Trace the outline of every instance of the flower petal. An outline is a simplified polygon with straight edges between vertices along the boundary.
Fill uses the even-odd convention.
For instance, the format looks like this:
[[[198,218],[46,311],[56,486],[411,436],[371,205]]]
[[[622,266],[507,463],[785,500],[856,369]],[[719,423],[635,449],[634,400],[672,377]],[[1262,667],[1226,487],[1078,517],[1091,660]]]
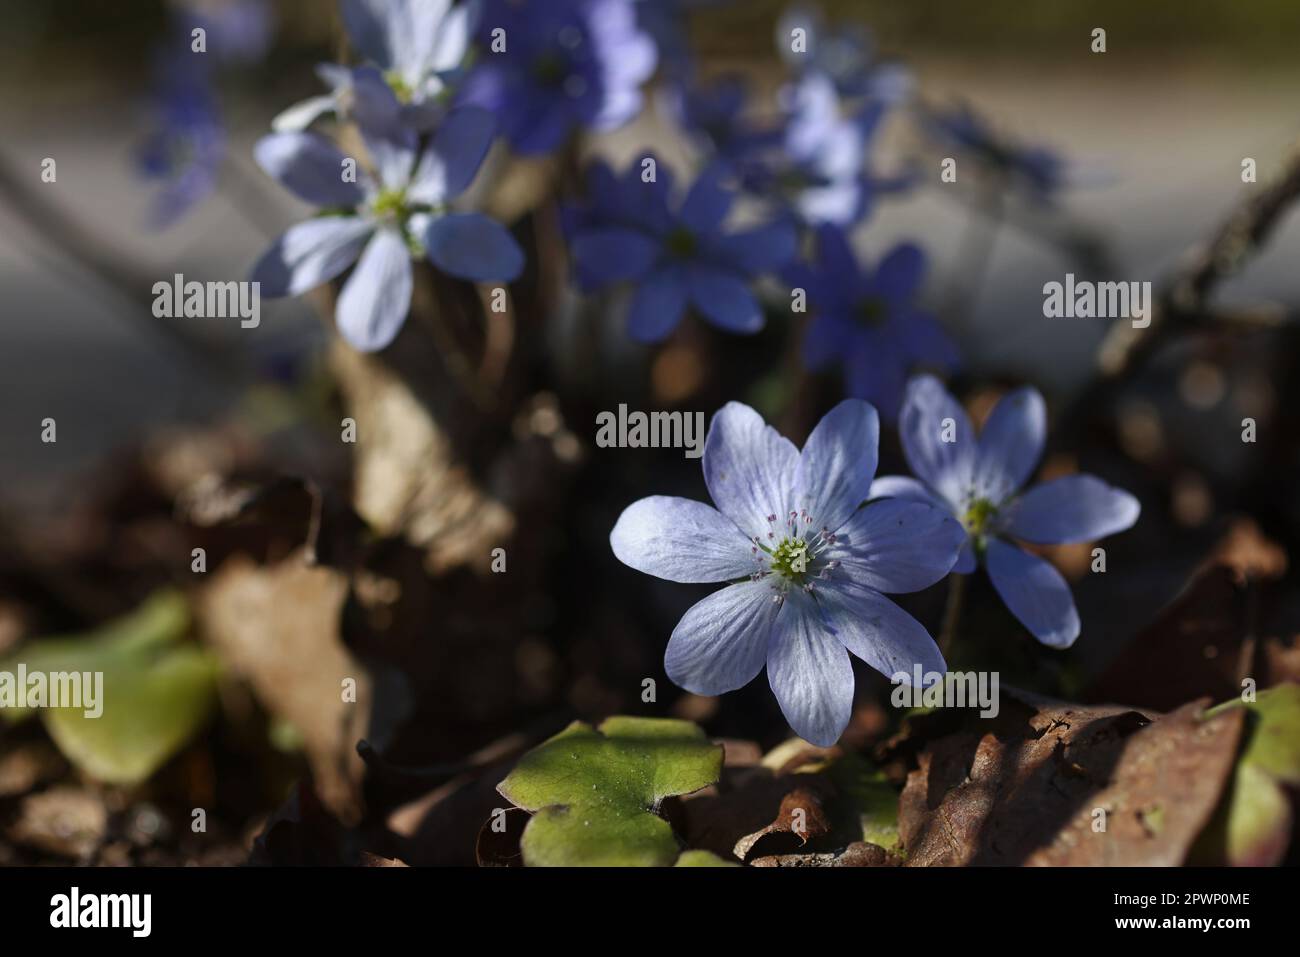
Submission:
[[[293,105],[280,112],[271,121],[271,128],[278,133],[305,131],[317,118],[334,110],[336,106],[336,101],[333,95],[326,94],[309,98]]]
[[[889,252],[879,264],[873,282],[876,294],[895,305],[903,305],[911,301],[919,289],[926,269],[926,258],[924,253],[916,244],[902,243]]]
[[[1134,496],[1091,475],[1082,474],[1065,476],[1036,486],[1028,491],[1010,507],[1004,528],[1012,536],[1038,544],[1064,544],[1094,541],[1130,528],[1139,518],[1140,504]]]
[[[769,683],[787,721],[798,736],[816,746],[830,746],[836,742],[847,725],[851,714],[854,686],[852,666],[844,645],[832,634],[812,597],[800,589],[791,589],[781,607],[769,639],[767,666]]]
[[[1080,632],[1080,622],[1069,586],[1056,568],[1044,559],[997,539],[990,539],[986,546],[985,561],[992,584],[1008,609],[1041,643],[1057,648],[1067,648],[1073,644]]]
[[[389,345],[400,330],[410,309],[413,279],[409,251],[403,237],[396,229],[388,228],[377,231],[366,247],[356,268],[342,289],[336,308],[336,322],[343,338],[361,352],[377,351]]]
[[[260,293],[269,298],[300,294],[337,276],[355,262],[374,227],[370,221],[355,217],[320,217],[291,226],[266,252],[252,270],[251,280],[260,283]]]
[[[578,234],[573,240],[573,256],[582,273],[602,285],[642,277],[653,267],[660,253],[660,244],[656,239],[636,230],[613,227],[586,230]]]
[[[452,110],[439,126],[428,147],[424,150],[412,175],[407,197],[414,203],[440,204],[461,194],[472,183],[491,145],[496,129],[496,120],[489,111],[475,106],[463,106]]]
[[[815,529],[838,530],[868,497],[878,462],[879,422],[875,408],[862,400],[848,399],[838,404],[819,421],[804,446],[799,461],[795,505],[812,519]]]
[[[680,217],[684,225],[695,232],[710,233],[717,229],[729,213],[735,196],[721,185],[725,168],[720,164],[714,164],[701,173],[685,197],[680,212]]]
[[[341,12],[345,28],[352,45],[366,58],[385,68],[393,65],[389,43],[388,17],[390,6],[389,0],[341,0]]]
[[[730,234],[716,240],[716,247],[727,262],[746,275],[755,276],[780,270],[796,257],[798,246],[798,235],[793,225],[785,221],[780,221]]]
[[[831,579],[816,584],[815,594],[834,633],[850,652],[887,677],[906,672],[910,676],[915,665],[919,664],[923,672],[946,672],[946,664],[939,648],[924,626],[876,590],[852,581]]]
[[[258,165],[301,199],[318,207],[355,207],[364,200],[364,191],[358,183],[344,181],[346,157],[326,137],[306,132],[272,133],[259,139],[254,148],[254,155]]]
[[[427,68],[436,72],[448,72],[459,66],[465,58],[473,31],[480,12],[478,3],[471,0],[456,6],[442,19],[426,63]]]
[[[748,536],[766,542],[773,527],[782,528],[792,506],[792,495],[798,464],[798,453],[793,444],[765,423],[756,410],[737,402],[729,402],[714,415],[706,438],[703,460],[704,477],[711,496],[720,511],[729,518]]]
[[[1046,432],[1046,410],[1042,395],[1033,387],[1024,387],[1001,398],[992,411],[978,440],[978,463],[976,469],[976,480],[982,495],[999,504],[1024,485],[1031,475],[1042,453]]]
[[[675,684],[695,694],[718,695],[743,687],[756,677],[767,659],[771,630],[779,610],[772,587],[765,581],[746,581],[716,591],[690,608],[674,629],[665,652],[665,671]]]
[[[611,546],[616,557],[632,568],[670,581],[686,583],[727,581],[748,577],[757,567],[752,544],[733,522],[705,503],[672,496],[652,496],[635,502],[623,511],[610,534]]]
[[[755,333],[764,326],[764,316],[761,308],[744,280],[732,274],[715,269],[696,267],[688,270],[688,285],[691,303],[707,321],[727,331],[741,333]]]
[[[969,489],[977,448],[975,435],[969,419],[961,405],[948,393],[936,378],[921,374],[908,382],[899,421],[899,432],[906,459],[916,476],[955,505],[960,506]]]
[[[524,264],[524,254],[511,234],[502,224],[475,212],[434,217],[421,237],[430,260],[443,271],[455,277],[475,282],[492,281],[513,281],[521,274]]]
[[[628,333],[634,340],[647,343],[659,342],[666,338],[680,322],[686,307],[688,292],[684,275],[678,267],[656,269],[638,285],[629,307],[628,316]]]
[[[947,513],[951,513],[952,507],[949,503],[916,479],[903,476],[880,476],[872,482],[867,499],[894,498],[915,501],[931,504]]]
[[[884,593],[903,593],[921,590],[942,579],[951,570],[967,533],[948,511],[923,502],[901,499],[879,499],[858,510],[836,534],[837,543],[825,552],[826,558],[841,562],[835,573]]]

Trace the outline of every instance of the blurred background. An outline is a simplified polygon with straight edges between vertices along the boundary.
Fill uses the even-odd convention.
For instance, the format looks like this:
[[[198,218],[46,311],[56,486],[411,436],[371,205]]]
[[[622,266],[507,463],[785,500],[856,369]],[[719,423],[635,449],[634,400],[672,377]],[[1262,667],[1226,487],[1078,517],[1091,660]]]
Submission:
[[[731,398],[752,403],[798,442],[840,392],[834,377],[791,377],[781,325],[742,341],[690,321],[660,348],[628,342],[614,301],[546,293],[566,265],[531,268],[522,286],[514,352],[485,402],[471,394],[432,400],[448,438],[413,432],[364,462],[338,441],[338,421],[387,387],[341,354],[319,297],[264,301],[260,328],[154,319],[150,309],[154,281],[244,279],[266,245],[307,210],[255,167],[251,146],[285,106],[320,92],[311,68],[346,50],[335,5],[325,0],[260,4],[215,72],[214,182],[185,213],[171,218],[164,186],[148,175],[151,140],[181,83],[165,63],[177,26],[213,4],[0,1],[0,468],[0,656],[46,635],[84,635],[134,614],[126,629],[196,640],[218,663],[217,704],[167,720],[197,730],[109,788],[30,725],[0,730],[0,864],[63,858],[98,863],[239,862],[260,833],[263,860],[337,860],[402,841],[408,860],[473,863],[474,820],[487,802],[477,773],[575,718],[629,711],[689,716],[713,734],[776,743],[788,732],[763,680],[721,702],[679,693],[662,673],[663,644],[682,611],[708,591],[650,580],[615,562],[607,535],[622,507],[649,493],[705,498],[698,465],[674,450],[595,450],[595,413],[619,405],[712,411]],[[884,171],[924,164],[917,187],[882,199],[858,236],[871,261],[905,238],[931,256],[925,294],[964,358],[955,383],[978,417],[1005,388],[1029,382],[1044,391],[1055,423],[1046,469],[1095,471],[1142,498],[1142,523],[1108,547],[1110,574],[1089,577],[1087,547],[1052,551],[1074,585],[1085,633],[1070,653],[1045,653],[978,581],[969,599],[954,664],[991,667],[1039,692],[1158,708],[1235,693],[1240,656],[1275,638],[1274,674],[1292,674],[1299,597],[1289,556],[1300,543],[1300,353],[1296,347],[1300,216],[1284,212],[1264,245],[1215,288],[1207,309],[1229,320],[1173,336],[1128,374],[1098,386],[1097,357],[1110,321],[1044,319],[1042,286],[1071,272],[1164,287],[1241,204],[1286,170],[1300,132],[1300,6],[1289,2],[825,2],[828,19],[866,23],[881,54],[911,68],[921,105],[969,104],[1017,142],[1047,145],[1077,168],[1075,182],[1046,205],[1021,204],[997,223],[931,174],[943,153],[922,142],[905,108],[891,112],[872,155]],[[687,32],[705,73],[743,72],[770,99],[783,74],[774,43],[783,3],[751,0],[692,7]],[[650,149],[685,171],[691,155],[659,94],[635,122],[611,134],[582,136],[581,153],[624,163]],[[552,212],[536,186],[567,174],[495,149],[487,176],[518,237],[534,237]],[[412,479],[400,516],[377,522],[375,476],[408,468],[403,443],[452,477]],[[847,741],[865,743],[884,733],[878,676],[860,671],[860,708]],[[362,677],[367,719],[354,727],[323,703],[348,667]],[[305,545],[346,577],[302,580],[285,562]],[[943,584],[901,602],[934,631],[943,613]],[[456,380],[458,364],[445,356],[397,375]],[[214,584],[195,585],[190,555],[201,543]],[[212,808],[207,836],[187,830],[190,807]],[[486,546],[506,547],[510,571],[494,577]],[[897,438],[886,435],[882,472],[899,470]],[[471,366],[487,332],[461,330]],[[1239,440],[1244,416],[1259,420],[1259,444]],[[438,819],[430,810],[459,793],[461,810]],[[1107,53],[1089,51],[1093,28],[1107,29]],[[1259,186],[1241,182],[1245,157],[1257,161]],[[40,182],[43,158],[57,159],[57,182]],[[57,420],[58,442],[41,442],[44,418]],[[643,678],[658,681],[658,700],[641,700]],[[1175,672],[1156,689],[1148,676],[1164,666]],[[1203,587],[1206,566],[1228,570]]]

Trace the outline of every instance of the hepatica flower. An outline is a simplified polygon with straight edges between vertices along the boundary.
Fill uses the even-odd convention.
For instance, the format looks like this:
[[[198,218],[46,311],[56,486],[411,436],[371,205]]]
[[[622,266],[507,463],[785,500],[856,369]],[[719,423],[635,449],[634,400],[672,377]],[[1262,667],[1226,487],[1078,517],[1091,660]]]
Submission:
[[[628,280],[635,285],[628,318],[629,333],[641,342],[660,342],[677,326],[689,305],[714,326],[736,333],[754,333],[763,327],[764,315],[748,284],[760,274],[781,268],[795,256],[797,239],[791,224],[775,223],[737,232],[728,232],[723,228],[735,196],[719,184],[723,172],[717,166],[700,175],[677,209],[670,206],[672,179],[665,169],[657,168],[655,182],[642,182],[640,164],[635,164],[623,178],[607,182],[573,236],[574,265],[585,286],[600,286]]]
[[[459,101],[485,107],[497,115],[503,137],[521,154],[541,154],[557,149],[574,129],[581,127],[604,131],[624,125],[640,111],[643,98],[640,88],[654,72],[658,56],[653,39],[638,27],[635,5],[629,0],[486,0],[479,27],[479,53],[477,63],[464,80]]]
[[[841,95],[847,98],[867,98],[895,104],[907,98],[914,85],[910,71],[900,64],[878,59],[872,34],[862,23],[828,24],[818,8],[802,5],[788,7],[778,21],[776,34],[777,50],[790,67],[798,72],[820,72],[829,77]],[[796,52],[792,41],[795,28],[804,30],[803,52]]]
[[[859,400],[846,400],[824,416],[800,452],[745,405],[730,402],[713,418],[703,453],[704,478],[716,509],[698,501],[658,495],[635,502],[623,512],[610,535],[614,555],[635,569],[675,582],[729,582],[687,611],[673,632],[664,657],[667,674],[678,685],[700,695],[719,695],[746,685],[766,666],[769,683],[792,729],[816,745],[832,745],[849,721],[854,685],[850,652],[890,676],[921,666],[922,673],[945,671],[942,654],[924,627],[881,594],[917,591],[943,578],[954,562],[965,533],[945,511],[927,502],[887,500],[861,507],[876,469],[879,427],[875,410]]]
[[[874,271],[859,264],[845,232],[834,226],[821,226],[816,232],[815,259],[795,264],[784,272],[791,286],[806,291],[808,309],[813,317],[804,339],[804,361],[810,368],[819,369],[835,364],[842,364],[848,394],[873,402],[887,422],[896,422],[908,375],[919,366],[951,370],[957,363],[957,351],[935,318],[914,302],[925,272],[926,256],[915,244],[901,244],[885,255]]]
[[[340,11],[350,42],[367,63],[356,70],[336,64],[322,64],[316,72],[331,92],[295,104],[278,115],[271,124],[279,132],[302,130],[326,113],[357,116],[364,126],[388,123],[393,115],[416,131],[427,132],[443,117],[449,75],[463,65],[480,3],[474,0],[453,6],[451,0],[341,0]],[[384,114],[381,121],[367,112]]]
[[[964,104],[950,109],[930,112],[927,119],[930,129],[940,141],[968,152],[992,174],[1014,184],[1023,186],[1032,198],[1046,202],[1069,184],[1072,172],[1070,165],[1060,153],[1042,146],[1023,144],[1012,140],[997,130],[984,118]]]
[[[448,204],[472,182],[492,139],[492,117],[477,109],[461,109],[451,112],[423,151],[417,151],[415,134],[395,129],[393,139],[367,134],[367,145],[378,170],[375,178],[360,171],[353,183],[342,178],[346,158],[329,140],[310,132],[275,133],[261,139],[254,149],[258,163],[301,199],[325,209],[327,213],[292,227],[261,258],[252,275],[266,297],[297,295],[337,276],[355,262],[357,266],[343,286],[336,308],[336,322],[343,337],[360,351],[384,349],[399,332],[409,310],[413,281],[411,256],[424,256],[445,273],[471,281],[514,280],[523,268],[523,254],[506,228],[481,214],[452,212]]]
[[[1002,398],[992,411],[978,440],[963,408],[932,376],[919,376],[909,383],[898,429],[908,463],[920,481],[904,477],[881,477],[872,485],[871,496],[930,502],[958,517],[965,531],[965,542],[953,571],[967,575],[983,564],[1006,607],[1042,643],[1059,648],[1069,647],[1080,633],[1080,622],[1068,584],[1051,563],[1018,547],[1012,540],[1044,545],[1095,541],[1133,526],[1141,509],[1135,497],[1091,475],[1068,475],[1021,492],[1043,451],[1046,418],[1043,399],[1037,390],[1025,387]]]

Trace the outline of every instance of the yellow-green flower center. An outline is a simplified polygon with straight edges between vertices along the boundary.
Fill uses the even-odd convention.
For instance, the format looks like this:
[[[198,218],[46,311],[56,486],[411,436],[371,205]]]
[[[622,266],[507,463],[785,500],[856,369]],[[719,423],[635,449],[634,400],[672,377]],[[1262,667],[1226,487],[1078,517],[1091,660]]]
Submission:
[[[801,539],[786,538],[771,553],[770,567],[773,572],[792,582],[801,583],[809,570],[812,558],[806,541]]]
[[[381,191],[372,202],[372,210],[375,216],[380,217],[390,216],[400,217],[406,212],[406,200],[404,191],[400,190],[387,189]]]
[[[978,498],[971,501],[962,520],[962,524],[970,535],[977,538],[985,534],[993,517],[997,514],[997,508],[993,502],[984,498]]]
[[[397,71],[389,71],[384,76],[385,81],[389,85],[398,101],[404,104],[410,103],[414,93],[413,89]]]

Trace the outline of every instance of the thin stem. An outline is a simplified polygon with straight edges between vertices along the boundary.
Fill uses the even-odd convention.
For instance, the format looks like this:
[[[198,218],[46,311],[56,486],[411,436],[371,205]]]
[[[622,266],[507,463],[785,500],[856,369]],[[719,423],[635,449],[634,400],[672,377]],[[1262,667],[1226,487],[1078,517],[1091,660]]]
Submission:
[[[967,575],[954,572],[948,576],[948,587],[943,621],[938,644],[941,653],[947,662],[948,656],[960,618],[965,595]]]

